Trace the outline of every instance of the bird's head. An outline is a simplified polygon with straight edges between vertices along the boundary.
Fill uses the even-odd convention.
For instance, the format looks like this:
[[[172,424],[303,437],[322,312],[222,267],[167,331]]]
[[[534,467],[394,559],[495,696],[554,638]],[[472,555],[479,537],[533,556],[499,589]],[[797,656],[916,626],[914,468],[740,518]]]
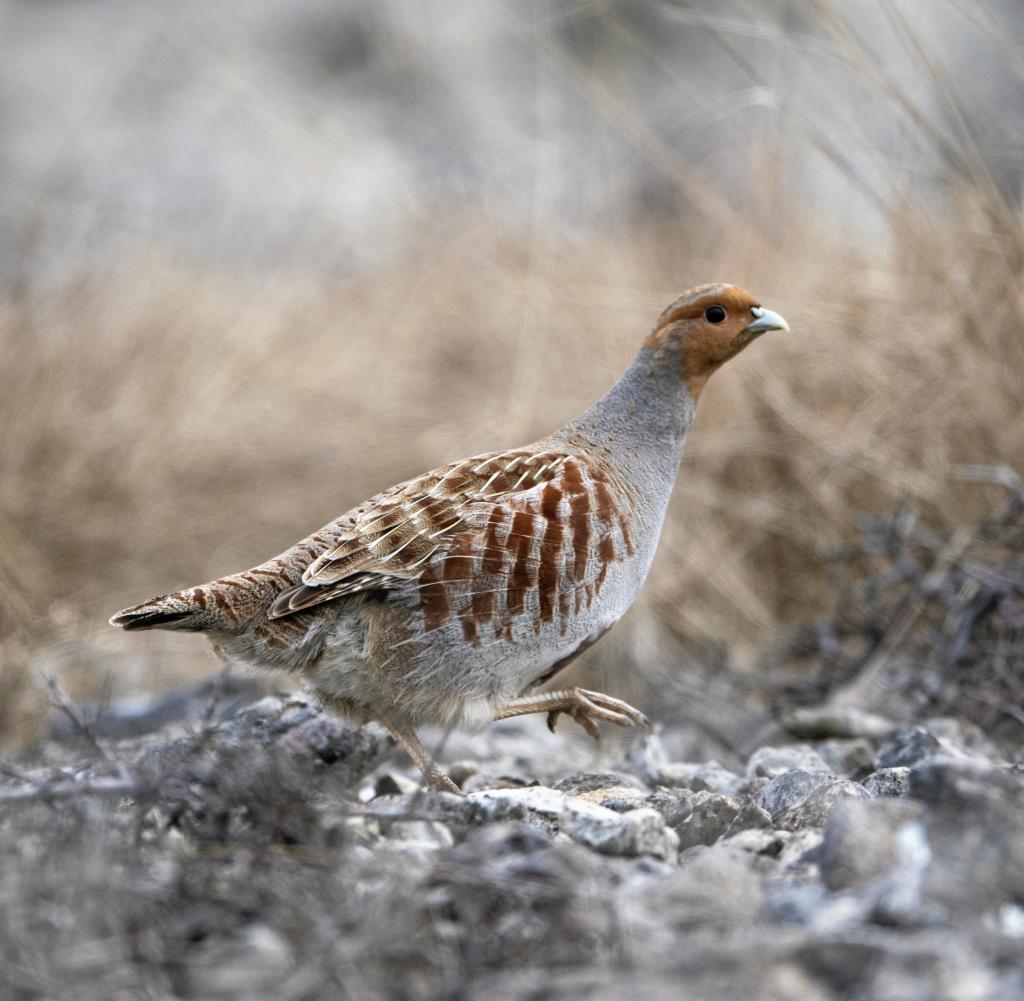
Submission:
[[[712,372],[768,330],[789,330],[788,324],[780,315],[765,308],[751,294],[736,286],[725,284],[707,284],[689,290],[673,302],[661,315],[654,329],[645,342],[646,347],[678,356],[683,380],[695,401]]]

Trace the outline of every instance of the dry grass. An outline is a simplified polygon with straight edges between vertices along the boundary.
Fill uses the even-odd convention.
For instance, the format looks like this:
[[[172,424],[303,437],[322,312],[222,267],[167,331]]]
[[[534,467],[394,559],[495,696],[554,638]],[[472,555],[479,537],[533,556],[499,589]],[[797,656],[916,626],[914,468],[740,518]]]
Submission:
[[[75,281],[44,293],[18,286],[0,300],[2,455],[0,459],[0,678],[0,733],[17,740],[35,718],[31,671],[58,667],[78,694],[115,672],[118,689],[158,686],[213,666],[187,638],[113,634],[103,623],[110,612],[136,600],[244,567],[278,551],[375,490],[453,456],[528,441],[582,409],[617,377],[662,306],[682,287],[712,279],[744,284],[790,320],[793,336],[765,339],[717,377],[705,395],[651,583],[601,661],[671,664],[706,642],[727,644],[740,654],[766,646],[784,623],[814,615],[821,602],[820,549],[848,537],[858,514],[910,498],[935,517],[958,521],[987,506],[981,487],[956,483],[952,470],[958,462],[1024,464],[1024,236],[1019,213],[1009,205],[959,129],[955,106],[932,124],[940,181],[925,193],[894,185],[884,198],[885,231],[851,249],[850,232],[804,210],[764,151],[761,187],[719,211],[724,196],[702,184],[692,192],[697,211],[661,227],[633,226],[584,243],[543,225],[514,230],[441,206],[426,215],[401,260],[357,278],[338,279],[327,269],[255,277],[191,264],[156,247],[132,247],[116,269],[84,260]],[[915,106],[864,67],[862,75],[914,122]],[[829,29],[855,70],[862,55],[839,24]],[[685,194],[689,174],[666,170]]]

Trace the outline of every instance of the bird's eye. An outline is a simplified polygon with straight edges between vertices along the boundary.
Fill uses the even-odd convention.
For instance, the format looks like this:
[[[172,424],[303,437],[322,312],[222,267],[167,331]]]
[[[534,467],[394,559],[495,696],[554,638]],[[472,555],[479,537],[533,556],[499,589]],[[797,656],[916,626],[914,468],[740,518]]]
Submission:
[[[720,324],[725,320],[727,315],[725,309],[719,305],[712,305],[706,309],[704,315],[706,320],[713,324]]]

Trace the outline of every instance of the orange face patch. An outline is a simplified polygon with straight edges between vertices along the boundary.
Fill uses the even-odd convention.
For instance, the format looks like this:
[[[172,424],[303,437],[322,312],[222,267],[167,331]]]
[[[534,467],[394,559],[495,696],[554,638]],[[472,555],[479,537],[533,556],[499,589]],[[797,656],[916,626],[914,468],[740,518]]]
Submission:
[[[680,347],[681,375],[692,397],[697,398],[710,375],[722,364],[749,344],[758,335],[744,332],[754,318],[750,310],[760,304],[744,289],[729,285],[705,285],[691,290],[667,308],[646,340],[645,346],[656,350],[678,343]],[[718,322],[712,322],[720,315],[718,310],[708,311],[717,306],[726,315]]]

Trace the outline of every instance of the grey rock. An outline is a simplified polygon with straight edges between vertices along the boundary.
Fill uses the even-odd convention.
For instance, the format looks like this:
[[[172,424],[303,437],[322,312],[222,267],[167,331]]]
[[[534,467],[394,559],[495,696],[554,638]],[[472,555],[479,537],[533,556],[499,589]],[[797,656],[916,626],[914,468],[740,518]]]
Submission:
[[[831,771],[840,776],[859,780],[874,770],[875,758],[873,749],[869,741],[863,738],[853,739],[833,739],[822,741],[816,744],[816,749]]]
[[[871,740],[884,739],[896,729],[896,724],[881,716],[851,708],[822,706],[800,708],[792,711],[783,720],[784,727],[795,736],[803,739],[864,738]]]
[[[730,825],[725,836],[733,839],[738,833],[754,829],[773,830],[772,816],[765,809],[756,803],[753,799],[748,798],[743,801],[738,813]]]
[[[778,857],[785,845],[788,832],[783,832],[762,828],[752,828],[740,830],[734,833],[731,828],[726,837],[730,847],[737,848],[752,854],[774,858]]]
[[[795,831],[776,831],[775,833],[783,838],[782,847],[778,855],[779,866],[793,874],[807,878],[816,871],[818,854],[823,840],[823,834],[820,828],[806,828]]]
[[[506,861],[518,857],[527,856],[549,848],[552,841],[551,835],[536,826],[512,821],[508,822],[499,821],[482,826],[475,830],[467,837],[464,849],[460,847],[460,851],[485,859]]]
[[[944,749],[951,753],[975,757],[992,762],[999,762],[1002,756],[997,748],[978,725],[966,719],[950,717],[935,717],[927,719],[924,725],[929,732],[934,735]]]
[[[531,787],[486,790],[471,793],[466,796],[465,801],[480,811],[480,815],[488,820],[513,820],[540,819],[550,824],[556,824],[563,812],[568,798],[565,793],[543,786],[529,786]]]
[[[414,850],[421,854],[425,854],[453,846],[455,842],[453,834],[449,827],[440,821],[429,821],[416,820],[408,822],[394,824],[389,833],[391,842],[407,850]]]
[[[739,801],[734,797],[704,791],[694,793],[691,802],[691,810],[688,816],[675,827],[681,851],[699,845],[712,845],[727,832],[740,811]]]
[[[925,826],[913,820],[902,824],[895,830],[893,862],[888,872],[871,888],[867,896],[871,903],[870,920],[878,924],[903,927],[924,927],[944,923],[948,915],[942,906],[924,896],[925,881],[933,859],[933,852]]]
[[[397,796],[407,792],[412,792],[413,790],[405,787],[406,782],[400,782],[398,778],[390,773],[383,773],[377,777],[373,787],[373,797],[388,796]]]
[[[568,795],[578,795],[594,791],[625,787],[641,790],[645,789],[644,784],[636,778],[628,773],[615,772],[577,772],[558,781],[552,788]]]
[[[679,844],[679,838],[673,830],[667,827],[661,814],[650,808],[641,808],[621,814],[579,798],[568,798],[559,821],[560,829],[574,841],[603,854],[625,856],[651,855],[663,859],[674,857]]]
[[[836,804],[826,826],[818,860],[823,882],[831,891],[859,887],[879,878],[892,869],[897,857],[897,832],[906,823],[917,820],[922,812],[920,806],[905,800],[856,800],[848,799]]]
[[[756,796],[754,802],[763,809],[774,819],[781,816],[793,807],[805,801],[810,793],[820,787],[830,785],[834,778],[829,772],[822,770],[813,771],[793,770],[774,777]]]
[[[794,830],[810,826],[821,826],[826,823],[833,808],[842,798],[868,798],[869,794],[861,786],[847,780],[840,779],[826,772],[810,772],[796,770],[778,776],[770,781],[755,798],[756,804],[768,812],[776,826],[786,830]]]
[[[502,804],[489,810],[469,797],[458,796],[453,793],[418,790],[411,793],[378,796],[363,806],[363,816],[376,819],[383,833],[388,833],[392,824],[407,823],[413,821],[434,821],[442,823],[457,831],[490,820],[524,820],[527,815],[526,807],[514,804]]]
[[[735,795],[745,784],[744,778],[727,769],[714,759],[704,763],[669,763],[662,768],[659,777],[659,784],[663,786],[685,788],[696,792],[707,791],[729,795]]]
[[[476,761],[461,759],[447,765],[446,770],[450,778],[464,791],[469,780],[479,773],[480,767]]]
[[[625,812],[639,808],[646,805],[647,794],[633,787],[627,786],[618,786],[613,788],[596,789],[580,794],[579,798],[617,812]]]
[[[662,788],[647,796],[644,804],[658,811],[663,817],[668,826],[675,828],[692,813],[695,794],[686,789],[670,789]]]
[[[748,777],[766,777],[770,779],[789,771],[798,770],[809,772],[830,772],[828,764],[815,749],[807,745],[793,745],[780,747],[769,746],[761,747],[750,756],[747,767]]]
[[[1002,803],[1008,796],[1019,797],[1024,789],[1024,780],[1010,769],[970,758],[955,758],[942,756],[926,762],[910,769],[908,777],[909,794],[912,798],[947,807],[960,808]]]
[[[906,767],[881,768],[868,776],[860,783],[871,796],[885,798],[905,798],[909,796],[910,790],[910,769]]]
[[[278,931],[264,924],[252,924],[233,941],[212,940],[204,943],[190,956],[188,970],[190,992],[193,996],[235,998],[240,994],[250,996],[267,992],[267,997],[274,994],[296,962],[292,947]]]
[[[334,766],[345,772],[347,782],[374,769],[395,746],[393,739],[384,728],[376,724],[354,727],[328,713],[321,713],[302,721],[285,735],[282,741],[291,749],[310,756],[326,765]]]
[[[942,752],[942,747],[937,738],[922,726],[900,728],[879,750],[877,760],[879,768],[908,767],[918,764]]]
[[[456,782],[464,793],[479,792],[488,790],[524,788],[537,785],[536,780],[528,777],[524,774],[510,769],[502,768],[498,770],[478,770],[469,775],[461,782]]]
[[[652,787],[665,784],[662,780],[663,770],[668,763],[668,757],[658,732],[637,734],[629,744],[619,767],[622,771],[639,777],[643,782]]]
[[[828,903],[828,897],[823,887],[817,882],[802,882],[795,884],[780,881],[770,887],[766,896],[766,913],[772,919],[789,925],[806,926],[821,923],[821,916]]]

